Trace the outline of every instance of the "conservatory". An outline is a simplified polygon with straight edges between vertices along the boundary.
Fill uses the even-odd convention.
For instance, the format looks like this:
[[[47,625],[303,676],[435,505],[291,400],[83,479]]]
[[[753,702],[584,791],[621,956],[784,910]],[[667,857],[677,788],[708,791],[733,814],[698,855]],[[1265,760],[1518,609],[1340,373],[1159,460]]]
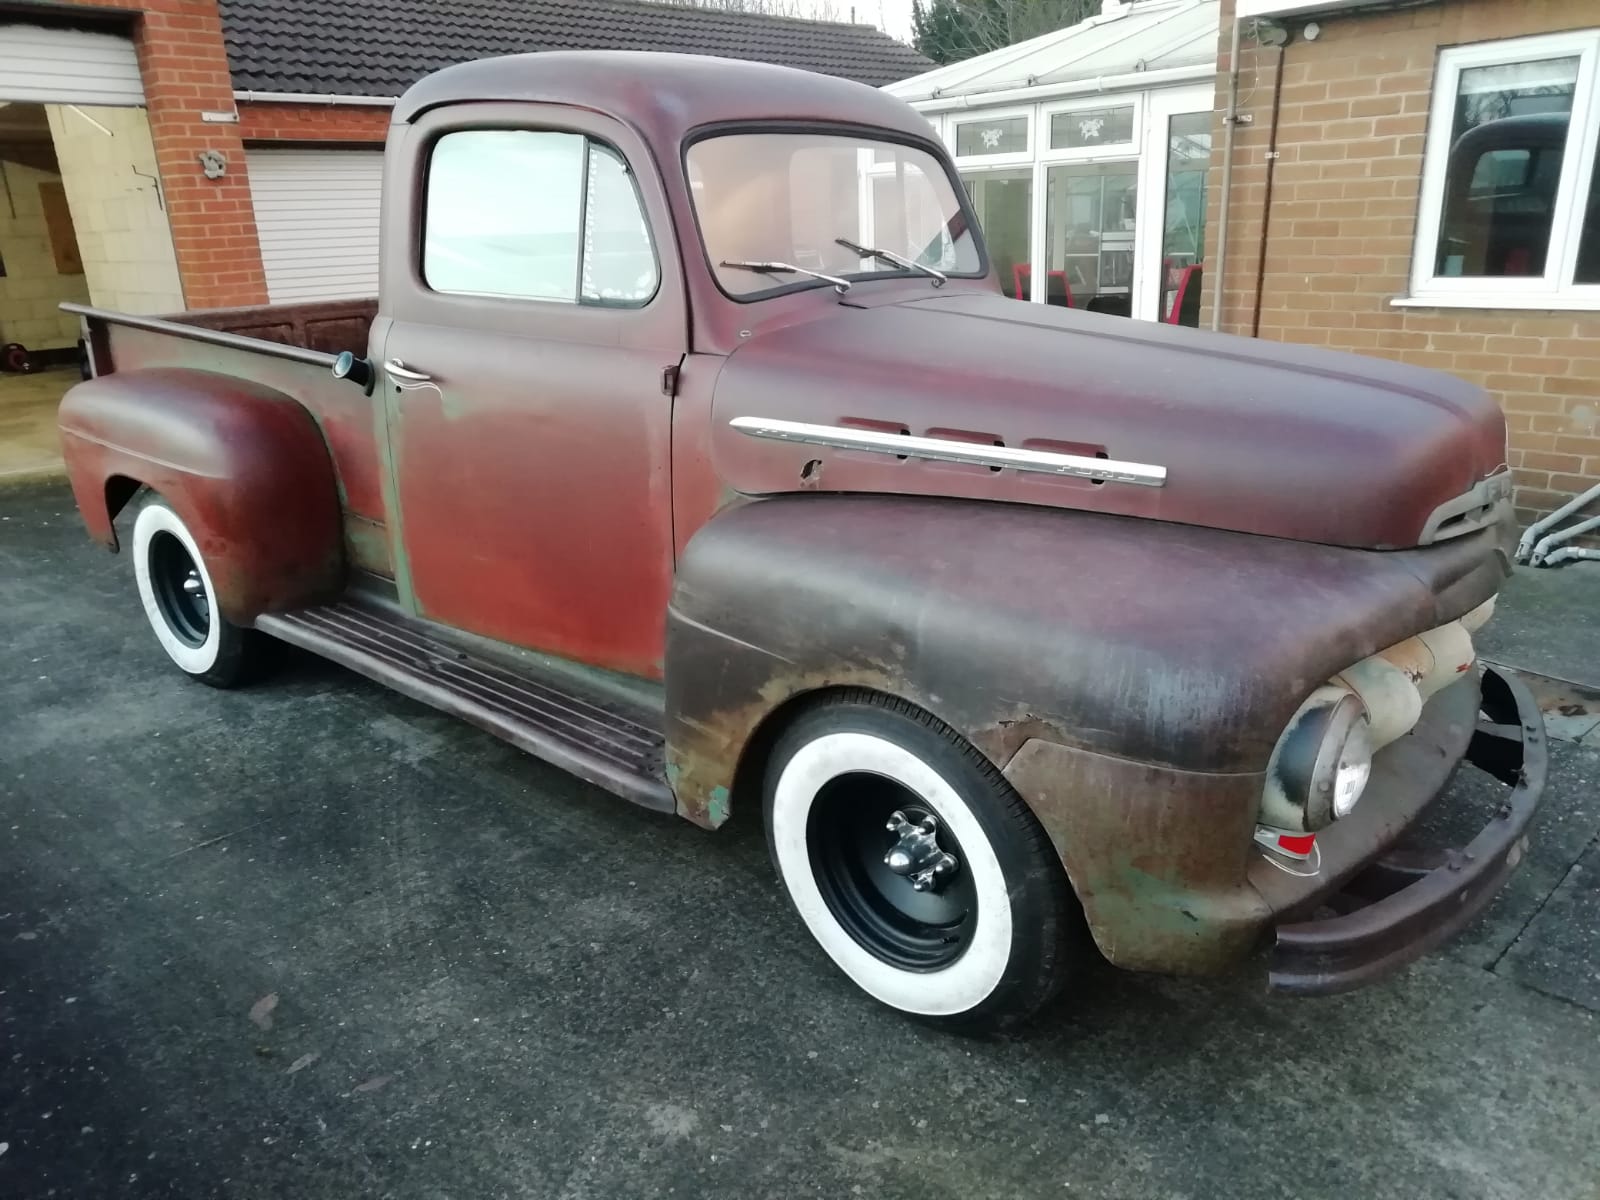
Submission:
[[[932,122],[951,149],[1006,291],[1020,299],[1195,326],[1199,316],[1219,22],[1219,0],[1103,0],[1102,14],[1069,28],[904,80],[885,89],[912,104]]]

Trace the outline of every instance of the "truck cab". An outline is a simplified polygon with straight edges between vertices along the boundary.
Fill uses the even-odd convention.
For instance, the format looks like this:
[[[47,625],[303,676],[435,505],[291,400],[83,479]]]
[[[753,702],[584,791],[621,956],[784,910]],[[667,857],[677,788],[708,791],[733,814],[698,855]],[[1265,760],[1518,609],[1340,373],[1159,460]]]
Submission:
[[[1542,725],[1525,689],[1477,663],[1471,643],[1508,571],[1509,493],[1503,417],[1478,388],[1402,366],[1007,299],[948,154],[913,109],[871,88],[781,68],[675,55],[551,53],[465,63],[423,79],[396,104],[386,155],[380,295],[375,305],[140,318],[82,308],[95,376],[68,395],[60,417],[69,474],[90,534],[115,550],[121,509],[144,613],[172,662],[205,684],[245,682],[271,639],[300,645],[466,720],[623,797],[715,829],[739,812],[763,821],[783,889],[818,946],[865,992],[902,1012],[949,1026],[986,1029],[1026,1020],[1076,981],[1090,947],[1127,968],[1192,974],[1229,968],[1273,941],[1268,981],[1284,992],[1340,991],[1405,964],[1485,905],[1521,855],[1544,780]],[[1390,853],[1464,760],[1505,783],[1508,804],[1458,858]]]

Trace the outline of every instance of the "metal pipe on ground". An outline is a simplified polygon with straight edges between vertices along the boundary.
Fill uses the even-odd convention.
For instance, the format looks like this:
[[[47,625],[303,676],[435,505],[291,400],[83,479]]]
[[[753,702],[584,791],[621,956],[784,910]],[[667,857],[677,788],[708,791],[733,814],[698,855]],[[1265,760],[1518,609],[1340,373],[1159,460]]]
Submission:
[[[1579,510],[1595,499],[1600,498],[1600,483],[1576,497],[1544,518],[1531,524],[1523,535],[1517,547],[1516,558],[1518,562],[1527,562],[1534,547],[1542,535],[1566,517]]]
[[[1595,516],[1584,520],[1550,534],[1539,540],[1532,550],[1531,563],[1536,566],[1541,565],[1558,545],[1592,530],[1600,527],[1600,516]]]
[[[1574,547],[1562,547],[1551,553],[1542,565],[1553,566],[1563,562],[1575,560],[1591,560],[1600,561],[1600,550]]]

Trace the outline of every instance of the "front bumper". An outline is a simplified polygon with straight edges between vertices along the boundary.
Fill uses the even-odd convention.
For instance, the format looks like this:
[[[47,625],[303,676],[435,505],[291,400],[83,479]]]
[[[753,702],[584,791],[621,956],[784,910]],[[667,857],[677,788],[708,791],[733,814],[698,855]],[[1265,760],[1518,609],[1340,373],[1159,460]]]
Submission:
[[[1507,786],[1508,792],[1493,819],[1462,848],[1425,852],[1391,850],[1373,859],[1346,880],[1338,894],[1318,898],[1319,906],[1339,913],[1327,918],[1278,925],[1269,967],[1269,986],[1276,991],[1300,995],[1332,994],[1360,987],[1409,963],[1458,932],[1487,906],[1528,849],[1526,831],[1542,799],[1549,760],[1541,714],[1532,696],[1519,681],[1488,667],[1482,681],[1481,714],[1466,750],[1465,760]]]

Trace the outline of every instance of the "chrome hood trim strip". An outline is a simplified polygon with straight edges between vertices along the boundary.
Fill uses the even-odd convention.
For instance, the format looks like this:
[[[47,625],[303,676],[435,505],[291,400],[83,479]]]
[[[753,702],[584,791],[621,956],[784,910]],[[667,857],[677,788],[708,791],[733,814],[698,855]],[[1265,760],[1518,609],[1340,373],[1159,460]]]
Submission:
[[[938,438],[891,434],[879,431],[743,416],[730,419],[730,427],[756,438],[937,461],[1013,469],[1020,471],[1162,488],[1167,478],[1166,467],[1036,450],[984,445]]]

